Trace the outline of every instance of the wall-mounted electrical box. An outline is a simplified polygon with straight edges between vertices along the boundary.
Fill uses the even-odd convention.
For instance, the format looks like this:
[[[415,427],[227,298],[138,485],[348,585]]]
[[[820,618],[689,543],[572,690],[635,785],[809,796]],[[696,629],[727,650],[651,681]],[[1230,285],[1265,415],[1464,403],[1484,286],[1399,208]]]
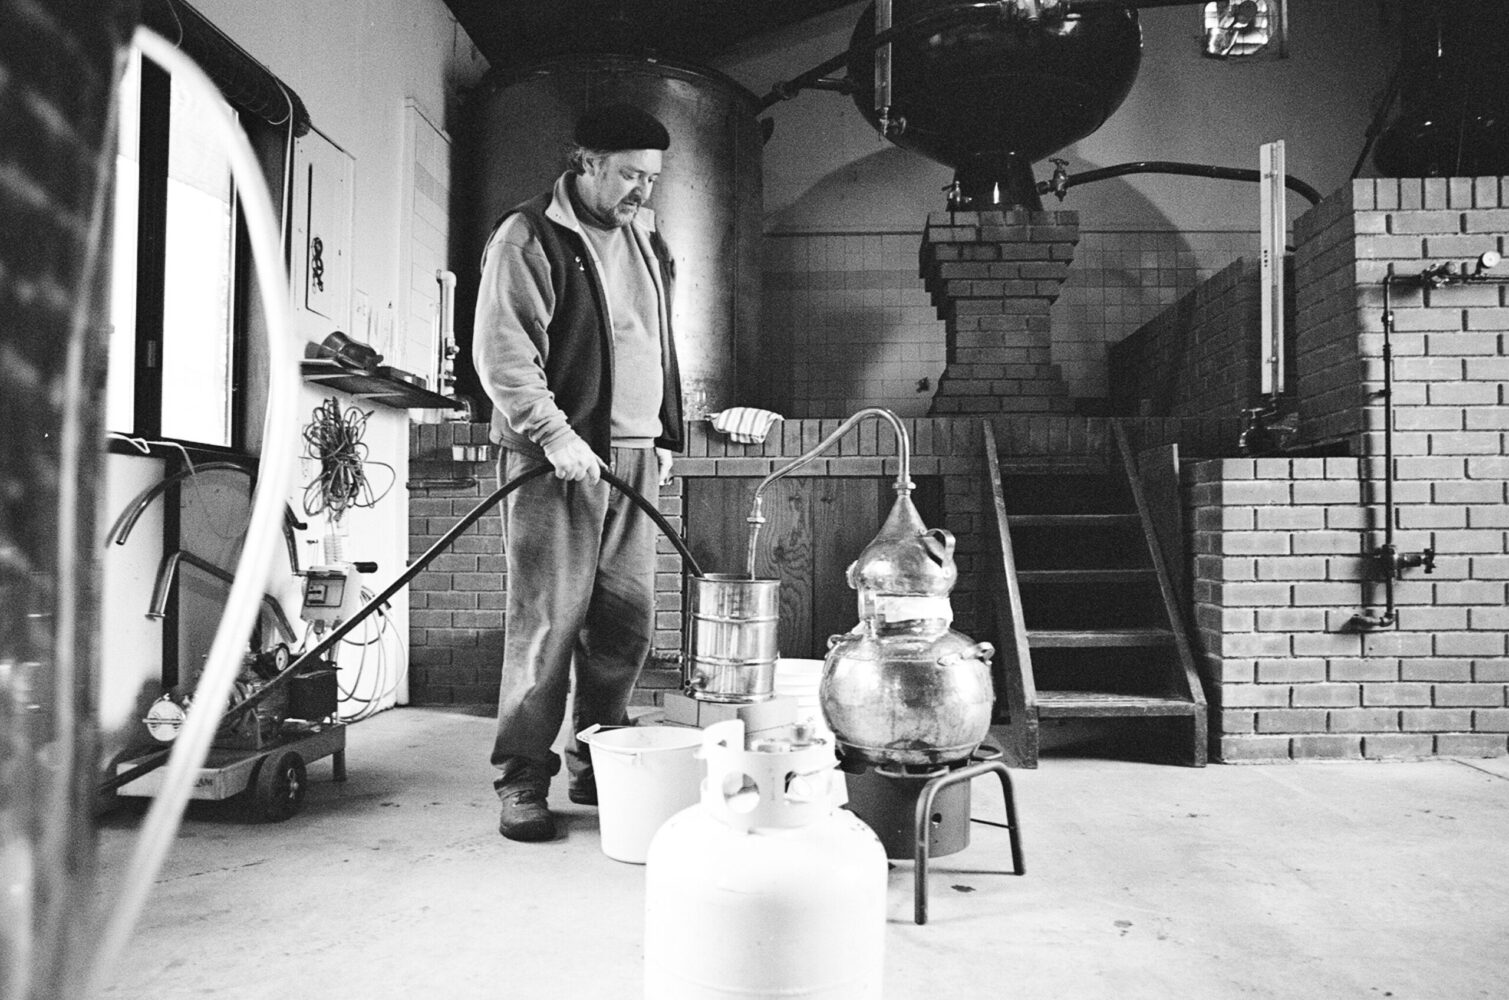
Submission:
[[[350,321],[354,171],[354,158],[314,129],[296,141],[293,160],[292,253],[293,277],[300,332],[317,343],[333,330],[350,331]]]

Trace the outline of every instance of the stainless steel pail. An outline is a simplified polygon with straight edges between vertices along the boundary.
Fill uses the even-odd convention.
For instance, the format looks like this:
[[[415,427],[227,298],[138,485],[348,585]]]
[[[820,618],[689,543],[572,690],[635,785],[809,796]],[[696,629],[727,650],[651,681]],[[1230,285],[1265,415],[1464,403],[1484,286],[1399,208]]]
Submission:
[[[712,574],[691,578],[691,622],[684,661],[684,680],[687,693],[700,700],[739,703],[760,701],[773,696],[779,605],[779,579],[757,579],[731,574]]]

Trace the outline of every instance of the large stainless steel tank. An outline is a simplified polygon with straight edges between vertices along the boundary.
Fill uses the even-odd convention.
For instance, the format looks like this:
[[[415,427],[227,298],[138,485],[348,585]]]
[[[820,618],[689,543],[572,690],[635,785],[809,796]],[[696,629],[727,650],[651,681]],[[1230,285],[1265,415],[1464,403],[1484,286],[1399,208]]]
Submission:
[[[676,259],[678,280],[673,319],[689,416],[735,404],[761,401],[757,375],[762,191],[762,141],[755,95],[713,71],[635,57],[596,54],[558,58],[485,81],[468,101],[460,143],[460,265],[474,272],[486,239],[498,217],[509,208],[545,190],[564,169],[575,119],[590,106],[620,100],[637,104],[663,121],[671,136],[661,178],[649,203]],[[471,304],[458,296],[463,311]]]
[[[1405,0],[1394,14],[1399,40],[1399,64],[1395,78],[1399,104],[1397,116],[1379,137],[1373,159],[1381,174],[1391,177],[1469,177],[1501,175],[1509,171],[1509,4],[1482,4],[1472,0]]]

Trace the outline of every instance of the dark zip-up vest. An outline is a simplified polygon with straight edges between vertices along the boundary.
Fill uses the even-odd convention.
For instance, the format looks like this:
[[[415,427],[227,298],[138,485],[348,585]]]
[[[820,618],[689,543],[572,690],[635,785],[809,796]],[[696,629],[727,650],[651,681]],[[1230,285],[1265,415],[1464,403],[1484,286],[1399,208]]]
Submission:
[[[545,211],[551,201],[550,191],[507,212],[498,223],[514,214],[522,214],[540,242],[550,266],[550,277],[556,305],[547,329],[549,348],[544,363],[547,384],[572,428],[606,461],[611,456],[611,421],[613,382],[613,353],[605,294],[581,235],[547,217]],[[663,391],[660,418],[663,432],[654,445],[676,451],[682,450],[684,437],[680,379],[669,318],[669,305],[674,279],[674,264],[664,240],[653,229],[649,234],[667,301],[666,321],[661,330]]]

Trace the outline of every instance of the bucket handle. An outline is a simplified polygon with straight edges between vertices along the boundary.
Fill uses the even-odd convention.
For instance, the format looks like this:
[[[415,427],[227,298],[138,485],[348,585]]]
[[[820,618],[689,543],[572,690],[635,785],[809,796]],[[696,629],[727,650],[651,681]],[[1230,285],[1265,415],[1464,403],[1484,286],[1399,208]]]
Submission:
[[[643,753],[638,750],[628,750],[621,748],[602,746],[595,746],[594,751],[614,754],[618,756],[628,758],[630,764],[639,766],[643,761]],[[576,734],[577,740],[593,747],[591,737],[605,730],[605,726],[595,723]],[[630,727],[622,726],[608,726],[605,731],[612,731]]]

